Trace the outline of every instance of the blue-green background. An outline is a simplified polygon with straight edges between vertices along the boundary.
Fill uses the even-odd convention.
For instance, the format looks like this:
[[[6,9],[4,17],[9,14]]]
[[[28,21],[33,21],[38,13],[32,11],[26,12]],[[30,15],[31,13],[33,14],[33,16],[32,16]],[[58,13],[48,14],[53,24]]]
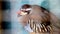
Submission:
[[[59,16],[60,12],[60,0],[5,0],[4,2],[6,3],[2,5],[6,7],[1,8],[3,9],[3,22],[2,23],[4,31],[4,34],[26,34],[30,33],[26,31],[22,26],[19,21],[19,17],[18,19],[16,11],[17,12],[18,12],[20,8],[23,4],[30,4],[34,5],[35,4],[43,7],[49,10],[59,18],[60,18],[60,14]]]

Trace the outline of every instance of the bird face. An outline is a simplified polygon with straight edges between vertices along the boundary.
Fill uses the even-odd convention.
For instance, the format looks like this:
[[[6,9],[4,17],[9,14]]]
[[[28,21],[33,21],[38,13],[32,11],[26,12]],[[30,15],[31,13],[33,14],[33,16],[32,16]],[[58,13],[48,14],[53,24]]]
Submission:
[[[30,13],[31,9],[31,8],[22,9],[22,7],[18,13],[19,16],[28,15]]]
[[[28,15],[29,14],[31,10],[31,6],[27,4],[26,4],[24,5],[23,5],[18,13],[18,15],[23,16],[24,15]]]

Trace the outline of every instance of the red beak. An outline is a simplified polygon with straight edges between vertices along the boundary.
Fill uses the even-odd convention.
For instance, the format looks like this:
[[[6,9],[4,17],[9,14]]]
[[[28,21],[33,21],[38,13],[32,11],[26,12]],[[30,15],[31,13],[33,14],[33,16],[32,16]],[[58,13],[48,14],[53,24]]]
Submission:
[[[19,11],[17,12],[18,16],[17,14],[18,17],[22,15],[20,15],[21,13],[21,11]]]
[[[17,14],[21,14],[21,11],[18,11]]]

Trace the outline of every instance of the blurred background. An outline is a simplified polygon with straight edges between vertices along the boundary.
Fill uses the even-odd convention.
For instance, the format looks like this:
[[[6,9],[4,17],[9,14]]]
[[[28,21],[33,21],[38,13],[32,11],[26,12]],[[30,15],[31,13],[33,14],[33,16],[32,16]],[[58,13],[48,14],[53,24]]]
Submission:
[[[19,20],[17,16],[17,13],[15,12],[19,11],[20,7],[24,4],[27,4],[36,5],[34,4],[39,5],[49,10],[54,14],[60,19],[60,0],[0,0],[0,34],[26,34],[30,33],[26,31],[19,22]]]

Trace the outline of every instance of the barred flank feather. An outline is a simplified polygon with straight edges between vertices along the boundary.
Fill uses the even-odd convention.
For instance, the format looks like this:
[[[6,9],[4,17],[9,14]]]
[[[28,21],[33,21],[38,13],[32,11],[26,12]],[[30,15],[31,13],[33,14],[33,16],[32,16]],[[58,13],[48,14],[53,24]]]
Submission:
[[[52,29],[51,25],[44,26],[46,25],[39,23],[41,24],[36,23],[35,24],[33,19],[31,20],[29,20],[30,28],[34,31],[32,32],[39,33],[43,32],[41,33],[46,32],[50,32]]]

